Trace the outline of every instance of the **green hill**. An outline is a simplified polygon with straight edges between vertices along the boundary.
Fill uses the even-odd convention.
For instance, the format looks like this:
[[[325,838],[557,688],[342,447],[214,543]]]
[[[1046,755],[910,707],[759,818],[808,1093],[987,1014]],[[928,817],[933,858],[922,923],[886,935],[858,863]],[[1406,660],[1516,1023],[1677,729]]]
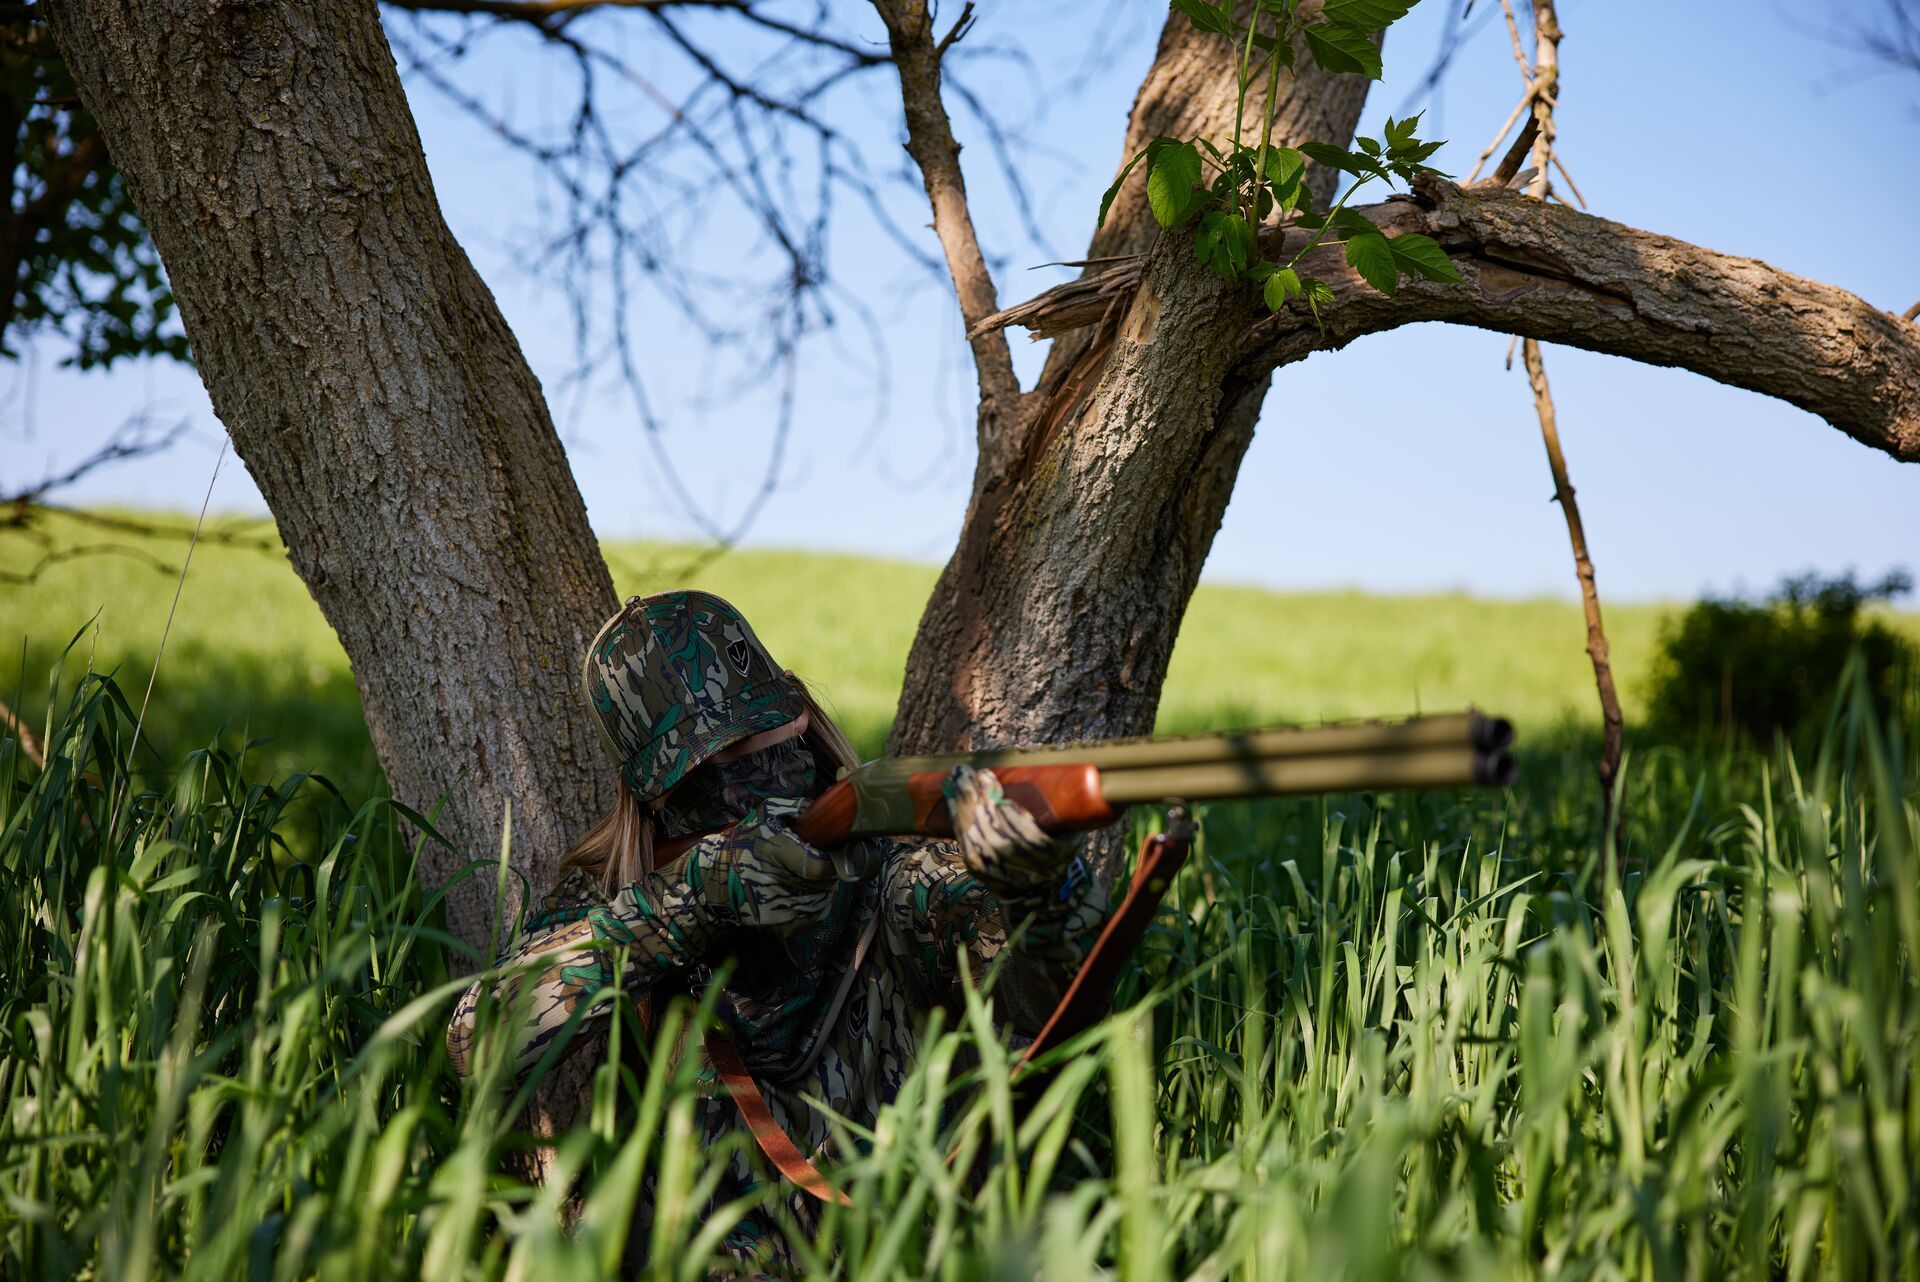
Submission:
[[[1501,711],[1534,732],[1597,719],[1578,605],[1558,600],[1494,601],[1458,594],[1382,596],[1353,592],[1288,593],[1208,584],[1196,593],[1174,655],[1160,721],[1163,730],[1449,709],[1471,702]],[[269,769],[317,768],[350,785],[375,775],[346,659],[312,600],[278,551],[202,541],[185,584],[147,723],[168,758],[221,729],[268,741],[259,749]],[[934,567],[872,558],[777,550],[732,550],[689,574],[695,551],[661,544],[613,543],[606,551],[623,595],[695,582],[742,605],[775,654],[818,687],[865,751],[877,751],[889,725],[914,627],[935,576]],[[43,554],[108,542],[122,552],[52,561],[28,584],[0,584],[0,698],[37,723],[44,713],[47,668],[76,635],[73,661],[118,673],[130,696],[144,688],[186,546],[182,539],[120,534],[61,519],[47,548],[16,532],[0,536],[0,569],[27,573]],[[1607,610],[1616,668],[1630,718],[1636,714],[1665,606],[1622,605]],[[259,520],[215,519],[208,529],[274,545],[273,527]]]

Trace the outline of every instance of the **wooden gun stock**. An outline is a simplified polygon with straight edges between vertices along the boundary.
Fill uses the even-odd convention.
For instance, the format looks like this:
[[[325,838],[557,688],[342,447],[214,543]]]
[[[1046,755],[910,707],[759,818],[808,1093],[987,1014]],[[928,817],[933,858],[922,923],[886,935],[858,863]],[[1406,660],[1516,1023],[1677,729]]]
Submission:
[[[1109,804],[1102,792],[1102,772],[1084,761],[1053,765],[1003,767],[995,771],[1007,798],[1026,808],[1048,832],[1076,832],[1101,827],[1118,819],[1125,808]],[[858,831],[861,802],[857,782],[851,777],[833,785],[793,822],[794,832],[810,845],[824,848],[841,844],[865,834]],[[905,804],[912,811],[901,835],[952,836],[953,829],[943,790],[948,770],[927,770],[907,776],[902,785]]]

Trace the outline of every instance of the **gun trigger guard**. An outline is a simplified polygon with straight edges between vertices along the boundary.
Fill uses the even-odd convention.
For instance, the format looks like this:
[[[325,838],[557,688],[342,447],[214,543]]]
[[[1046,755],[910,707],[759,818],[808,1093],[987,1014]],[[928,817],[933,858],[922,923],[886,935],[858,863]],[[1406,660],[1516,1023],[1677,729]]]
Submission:
[[[858,841],[834,848],[828,852],[839,880],[847,882],[858,882],[870,879],[878,873],[881,862],[872,842]]]

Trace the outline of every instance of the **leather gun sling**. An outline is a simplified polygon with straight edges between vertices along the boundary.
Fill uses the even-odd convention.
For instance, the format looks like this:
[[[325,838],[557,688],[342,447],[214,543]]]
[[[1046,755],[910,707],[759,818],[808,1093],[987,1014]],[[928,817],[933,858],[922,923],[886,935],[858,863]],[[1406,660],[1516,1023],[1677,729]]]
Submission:
[[[1152,835],[1144,842],[1128,892],[1120,906],[1110,917],[1049,1018],[1026,1049],[1014,1070],[1015,1081],[1037,1059],[1104,1018],[1110,1011],[1114,989],[1123,968],[1127,965],[1156,914],[1160,903],[1191,851],[1191,832],[1183,827]]]
[[[851,1204],[851,1199],[843,1192],[833,1187],[806,1157],[774,1117],[732,1038],[719,1030],[710,1030],[705,1037],[705,1050],[721,1082],[726,1086],[753,1138],[782,1177],[820,1201]]]
[[[1036,1059],[1096,1023],[1108,1012],[1120,971],[1131,958],[1166,892],[1191,851],[1191,834],[1183,828],[1150,836],[1143,846],[1129,889],[1119,909],[1110,917],[1056,1007],[1013,1069],[1016,1080]],[[716,1028],[705,1035],[705,1051],[762,1152],[786,1180],[819,1200],[851,1204],[847,1194],[833,1187],[786,1133],[772,1113],[732,1037]],[[870,929],[834,1005],[837,1012],[872,937]]]

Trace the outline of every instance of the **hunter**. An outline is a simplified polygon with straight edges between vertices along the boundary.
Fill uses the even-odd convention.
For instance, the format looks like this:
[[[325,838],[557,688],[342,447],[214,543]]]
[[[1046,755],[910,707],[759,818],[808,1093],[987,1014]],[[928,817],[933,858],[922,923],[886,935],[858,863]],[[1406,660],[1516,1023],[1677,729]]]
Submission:
[[[620,769],[617,804],[564,858],[564,878],[527,922],[511,962],[550,956],[553,963],[494,986],[503,1010],[528,1013],[509,1030],[519,1072],[528,1073],[582,1005],[620,978],[623,992],[647,1001],[674,991],[702,995],[730,959],[716,1005],[724,1030],[707,1044],[726,1091],[702,1098],[699,1126],[707,1144],[745,1123],[788,1183],[782,1196],[793,1223],[813,1232],[821,1198],[837,1196],[811,1163],[833,1153],[829,1118],[808,1097],[859,1124],[871,1124],[913,1065],[930,1010],[958,1002],[962,966],[978,981],[994,966],[993,1004],[1004,1035],[1016,1047],[1037,1033],[1091,946],[1107,910],[1103,891],[1074,852],[1046,835],[987,770],[955,769],[945,787],[957,840],[870,839],[826,853],[799,840],[788,821],[856,760],[849,743],[798,678],[775,663],[740,612],[714,595],[684,590],[630,600],[597,634],[584,658],[583,685]],[[725,1240],[733,1271],[787,1273],[794,1261],[772,1214],[752,1213]],[[458,1004],[446,1037],[456,1067],[468,1071],[485,983],[476,983]],[[717,1201],[752,1191],[755,1173],[741,1156]],[[571,1045],[597,1040],[579,1034],[611,1013],[604,1000],[586,1009]],[[656,849],[697,836],[682,856],[655,861]]]

